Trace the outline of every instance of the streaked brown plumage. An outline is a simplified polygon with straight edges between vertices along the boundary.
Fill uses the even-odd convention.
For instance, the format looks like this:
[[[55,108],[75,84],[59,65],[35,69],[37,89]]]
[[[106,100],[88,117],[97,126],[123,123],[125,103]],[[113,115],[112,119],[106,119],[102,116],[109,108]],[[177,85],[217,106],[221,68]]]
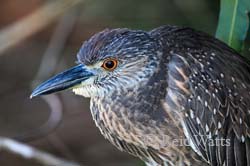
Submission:
[[[91,71],[90,78],[81,82],[73,91],[78,94],[91,98],[91,112],[97,126],[105,137],[113,144],[121,150],[137,156],[151,166],[180,165],[205,165],[220,166],[224,165],[233,166],[250,166],[250,62],[226,45],[212,37],[192,29],[172,26],[163,26],[148,32],[123,29],[106,30],[97,34],[84,43],[78,54],[78,60],[85,70]],[[62,87],[58,87],[54,82],[60,77],[56,77],[44,83],[35,90],[32,95],[46,94],[70,87],[67,83]],[[119,62],[117,68],[111,71],[106,71],[101,67],[102,61],[109,58],[115,58]],[[181,141],[188,141],[188,146]]]

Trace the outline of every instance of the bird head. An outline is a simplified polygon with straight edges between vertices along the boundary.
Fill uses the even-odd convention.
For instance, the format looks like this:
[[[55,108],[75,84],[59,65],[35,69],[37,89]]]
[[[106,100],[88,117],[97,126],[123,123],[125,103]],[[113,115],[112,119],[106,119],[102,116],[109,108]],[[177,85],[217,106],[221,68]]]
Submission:
[[[31,95],[31,97],[52,93],[67,89],[72,89],[76,94],[88,97],[107,95],[114,92],[125,91],[129,89],[134,89],[145,84],[152,74],[157,70],[158,62],[158,56],[160,53],[159,43],[147,32],[143,31],[124,29],[115,29],[111,30],[105,30],[98,33],[85,42],[83,44],[77,55],[78,65],[58,74],[40,85],[35,89]]]

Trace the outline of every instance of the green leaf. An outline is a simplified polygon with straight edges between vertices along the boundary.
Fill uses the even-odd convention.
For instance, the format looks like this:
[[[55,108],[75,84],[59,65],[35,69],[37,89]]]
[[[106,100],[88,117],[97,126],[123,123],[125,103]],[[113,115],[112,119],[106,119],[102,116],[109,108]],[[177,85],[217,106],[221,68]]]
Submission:
[[[239,52],[242,50],[244,39],[245,41],[247,33],[249,26],[249,19],[248,14],[250,11],[250,0],[221,0],[221,7],[220,12],[219,21],[216,34],[216,37],[228,44],[228,45],[232,47]]]

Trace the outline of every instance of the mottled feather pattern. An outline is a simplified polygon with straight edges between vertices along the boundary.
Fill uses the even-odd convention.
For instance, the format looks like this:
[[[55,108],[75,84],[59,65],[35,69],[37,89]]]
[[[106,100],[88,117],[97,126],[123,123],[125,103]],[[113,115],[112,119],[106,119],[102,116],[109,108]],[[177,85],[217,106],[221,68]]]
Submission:
[[[172,26],[163,26],[149,32],[125,29],[106,30],[95,35],[84,43],[78,54],[78,62],[90,66],[108,57],[117,58],[120,62],[118,68],[100,79],[95,80],[95,89],[101,92],[106,92],[91,98],[91,112],[97,126],[105,137],[118,148],[142,159],[149,166],[198,166],[202,165],[221,166],[225,165],[250,166],[250,66],[248,61],[226,45],[210,36],[192,29]],[[211,145],[208,140],[227,139],[231,146]],[[174,146],[171,142],[182,139],[188,139],[190,146]]]
[[[250,105],[249,101],[250,97],[249,93],[250,89],[249,72],[250,66],[248,61],[242,58],[234,51],[218,41],[210,38],[207,40],[206,35],[198,32],[197,33],[190,29],[187,29],[180,33],[175,34],[181,37],[182,42],[176,42],[175,48],[169,51],[171,57],[169,70],[170,75],[180,76],[179,70],[177,70],[180,65],[184,71],[186,71],[189,81],[182,81],[186,84],[169,84],[177,91],[173,93],[180,93],[185,96],[185,102],[179,102],[179,107],[184,107],[185,123],[194,144],[199,150],[199,154],[212,165],[250,165],[249,160],[249,134],[250,116],[249,111]],[[232,142],[230,146],[224,146],[218,145],[212,146],[205,140],[228,139]],[[186,94],[183,87],[187,88],[190,94]],[[173,78],[173,83],[180,80],[177,78]],[[188,40],[182,40],[185,36]],[[202,40],[204,37],[206,40]]]

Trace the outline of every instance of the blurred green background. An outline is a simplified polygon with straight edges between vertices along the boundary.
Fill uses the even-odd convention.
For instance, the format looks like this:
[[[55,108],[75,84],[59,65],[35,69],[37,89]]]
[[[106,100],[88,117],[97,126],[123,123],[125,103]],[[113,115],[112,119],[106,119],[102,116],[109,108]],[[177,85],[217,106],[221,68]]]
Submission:
[[[10,137],[20,138],[25,137],[24,141],[31,145],[60,157],[78,162],[85,166],[121,166],[142,165],[139,160],[125,153],[119,151],[101,136],[92,119],[89,109],[89,100],[75,95],[71,92],[62,92],[57,94],[56,98],[49,98],[49,103],[58,102],[62,105],[62,110],[55,114],[59,118],[53,123],[52,117],[52,125],[43,127],[51,116],[50,112],[51,110],[46,101],[41,98],[29,99],[32,87],[54,74],[74,65],[76,58],[75,56],[83,41],[84,41],[97,32],[107,28],[127,27],[128,28],[149,30],[162,25],[170,24],[175,25],[188,26],[208,33],[214,35],[216,29],[219,12],[219,1],[215,0],[132,0],[83,0],[70,9],[63,11],[61,15],[56,17],[45,26],[18,40],[19,35],[25,35],[20,32],[16,34],[11,32],[6,36],[16,23],[31,15],[43,6],[55,2],[51,0],[1,0],[0,11],[0,48],[10,41],[14,41],[15,44],[0,50],[0,109],[1,113],[0,120],[0,135]],[[23,159],[15,155],[1,151],[0,158],[0,166],[34,166],[39,165],[37,162]],[[49,18],[36,18],[33,22],[24,29],[30,32],[38,25],[49,20]],[[61,0],[59,3],[66,2]]]

